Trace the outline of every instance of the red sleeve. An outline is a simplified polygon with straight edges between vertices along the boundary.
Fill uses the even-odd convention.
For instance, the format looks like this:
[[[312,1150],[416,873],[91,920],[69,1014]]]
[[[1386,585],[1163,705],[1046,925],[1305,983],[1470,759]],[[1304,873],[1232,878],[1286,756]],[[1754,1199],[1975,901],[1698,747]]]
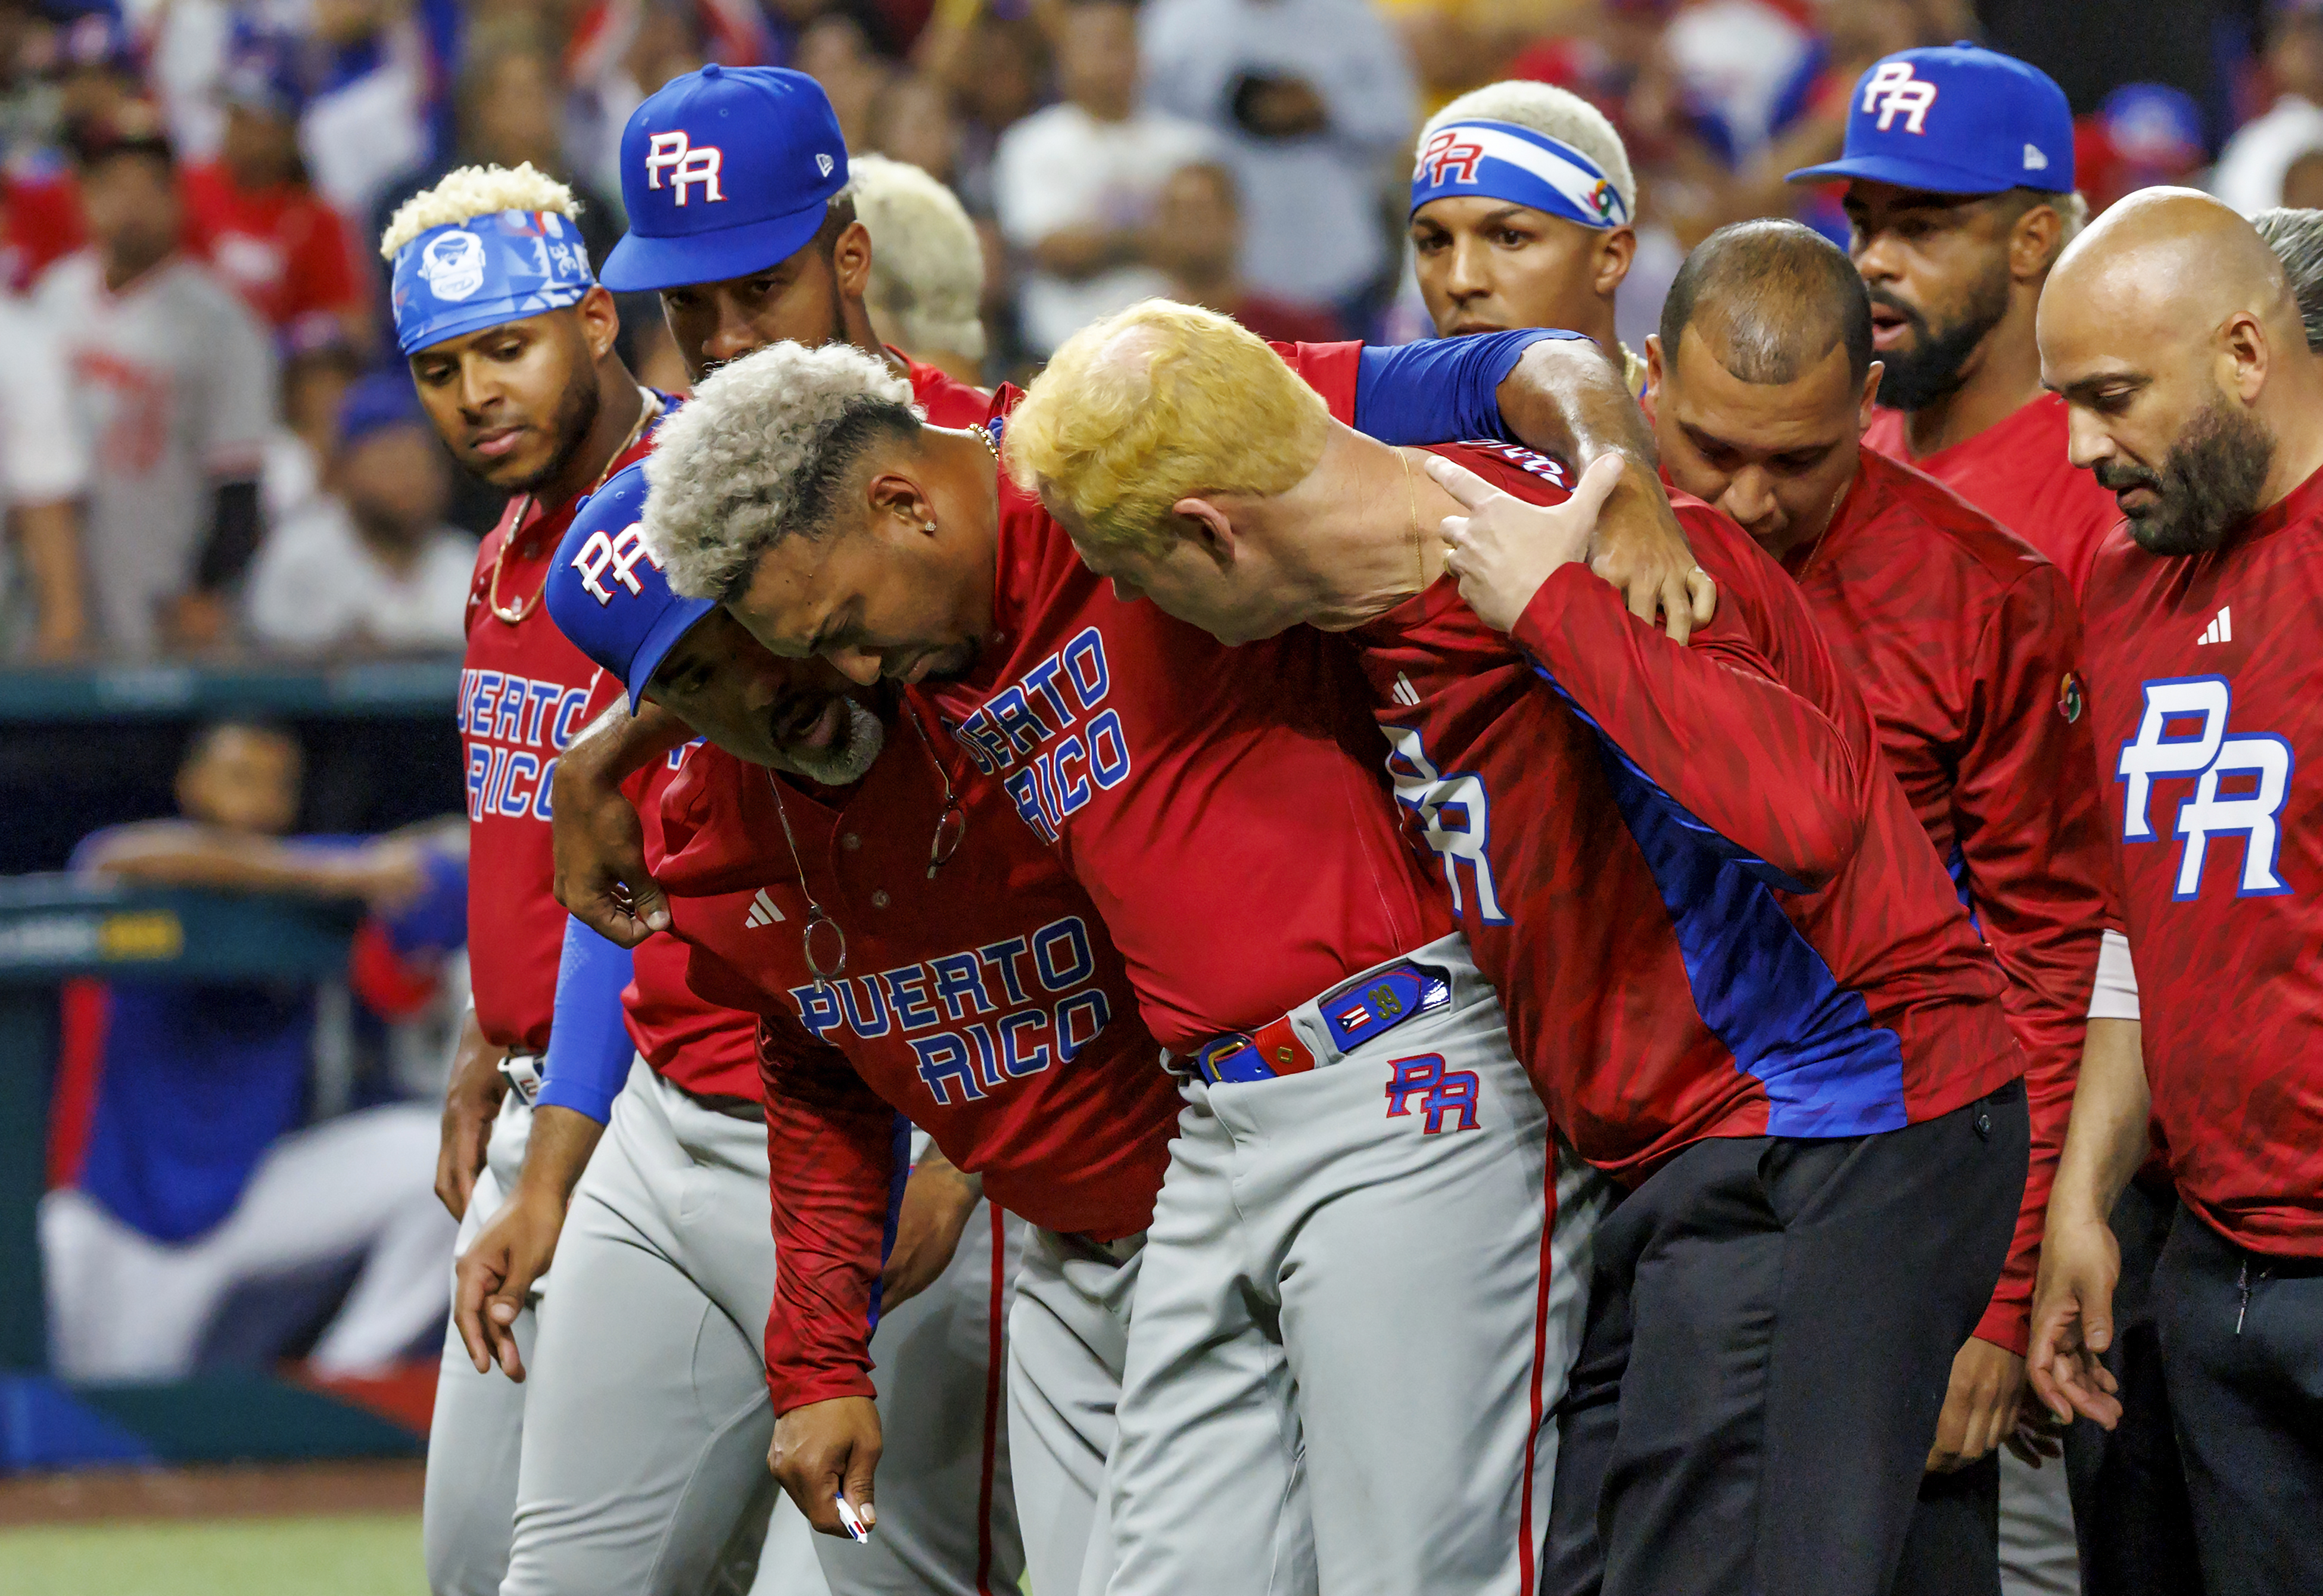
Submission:
[[[1863,773],[1843,734],[1823,711],[1780,683],[1768,658],[1736,615],[1744,606],[1744,589],[1718,568],[1722,604],[1716,620],[1683,647],[1629,614],[1615,589],[1576,562],[1561,566],[1545,582],[1518,621],[1513,638],[1534,656],[1546,674],[1635,769],[1697,823],[1787,877],[1790,891],[1816,891],[1847,864],[1859,846],[1868,804]]]
[[[2063,573],[2043,563],[2015,584],[1984,629],[1976,663],[1978,719],[1959,764],[1952,801],[1970,905],[2009,982],[2004,999],[2012,1027],[2025,1050],[2033,1138],[2024,1205],[2009,1261],[1977,1335],[2022,1354],[2027,1344],[2030,1301],[2045,1214],[2074,1090],[2106,913],[2107,859],[2093,747],[2078,673],[2081,628]]]
[[[881,1268],[895,1154],[896,1112],[876,1096],[838,1050],[813,1041],[794,1023],[761,1022],[759,1048],[767,1129],[773,1230],[779,1268],[765,1343],[767,1383],[776,1416],[817,1401],[875,1394],[869,1348],[872,1296]]]
[[[1353,427],[1363,345],[1360,342],[1315,343],[1289,343],[1274,341],[1270,347],[1325,399],[1334,418]]]

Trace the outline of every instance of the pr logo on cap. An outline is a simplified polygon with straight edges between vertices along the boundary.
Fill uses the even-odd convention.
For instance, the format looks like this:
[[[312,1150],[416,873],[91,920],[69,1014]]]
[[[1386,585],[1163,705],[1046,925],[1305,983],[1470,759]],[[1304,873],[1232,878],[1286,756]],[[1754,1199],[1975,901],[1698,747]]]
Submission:
[[[663,564],[642,540],[641,523],[633,522],[611,537],[602,528],[592,531],[569,563],[581,575],[583,588],[602,606],[610,604],[613,595],[603,581],[607,572],[633,596],[642,597],[644,590],[634,571],[640,559],[660,571]]]
[[[1907,60],[1890,60],[1880,63],[1865,85],[1860,112],[1867,115],[1878,111],[1877,130],[1888,133],[1896,115],[1904,115],[1905,131],[1914,134],[1924,134],[1924,119],[1938,96],[1938,85],[1914,76],[1913,64]]]
[[[687,133],[684,129],[651,134],[646,163],[649,189],[660,190],[664,173],[670,173],[675,205],[683,206],[687,204],[689,186],[703,186],[707,202],[720,202],[725,199],[719,179],[724,154],[720,146],[692,146]]]

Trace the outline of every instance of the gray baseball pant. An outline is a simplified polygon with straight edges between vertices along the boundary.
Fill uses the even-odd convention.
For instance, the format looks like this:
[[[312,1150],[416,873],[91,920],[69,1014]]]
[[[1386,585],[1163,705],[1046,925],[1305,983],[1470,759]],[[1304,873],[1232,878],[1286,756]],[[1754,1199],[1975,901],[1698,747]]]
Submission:
[[[1313,1001],[1293,1013],[1293,1024],[1321,1066],[1302,1075],[1213,1086],[1192,1082],[1140,1268],[1111,1464],[1112,1596],[1327,1592],[1332,1596],[1511,1595],[1532,1588],[1555,1470],[1553,1408],[1578,1344],[1591,1236],[1611,1188],[1561,1145],[1509,1043],[1498,998],[1455,934],[1407,956],[1445,973],[1452,997],[1342,1055]],[[1365,989],[1360,977],[1327,995],[1335,1012]]]

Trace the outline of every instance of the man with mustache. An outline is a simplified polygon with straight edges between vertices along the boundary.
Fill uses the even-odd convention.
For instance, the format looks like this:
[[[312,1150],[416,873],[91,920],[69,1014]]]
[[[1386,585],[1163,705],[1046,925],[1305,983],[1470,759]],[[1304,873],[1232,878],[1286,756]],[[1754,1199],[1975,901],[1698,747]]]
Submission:
[[[2167,1396],[2181,1448],[2204,1586],[2218,1591],[2306,1590],[2323,1585],[2316,1525],[2323,1497],[2323,1044],[2315,999],[2315,893],[2323,886],[2323,819],[2311,766],[2323,751],[2306,633],[2323,603],[2323,379],[2282,265],[2251,225],[2207,195],[2156,188],[2124,199],[2063,254],[2039,310],[2043,380],[2070,406],[2072,458],[2115,494],[2128,524],[2101,550],[2086,593],[2093,617],[2087,657],[2095,737],[2121,805],[2112,812],[2142,1009],[2143,1057],[2085,1065],[2050,1210],[2028,1365],[2035,1389],[2061,1418],[2077,1413],[2110,1427],[2122,1415],[2115,1378],[2098,1360],[2113,1343],[2119,1253],[2107,1215],[2146,1153],[2149,1118],[2158,1126],[2184,1209],[2162,1249],[2153,1285]]]
[[[2120,1019],[2089,1021],[2109,880],[2080,672],[2081,632],[2070,588],[2055,567],[1928,478],[1859,444],[1885,372],[1873,359],[1867,289],[1844,253],[1795,222],[1760,220],[1720,230],[1691,252],[1664,304],[1660,335],[1648,341],[1651,410],[1667,480],[1731,515],[1798,582],[1836,656],[1857,675],[1878,726],[1882,750],[2009,979],[2009,1017],[2026,1054],[2034,1134],[2032,1164],[2009,1266],[1985,1316],[1957,1356],[1897,1591],[1962,1596],[2000,1588],[1996,1528],[2006,1500],[2012,1528],[2044,1515],[2057,1523],[2046,1551],[2070,1556],[2059,1473],[2006,1471],[1996,1449],[2016,1435],[2031,1294],[2047,1197],[2083,1046],[2135,1048],[2135,1026]]]
[[[1025,1565],[1038,1589],[1073,1592],[1107,1545],[1097,1505],[1133,1288],[1179,1102],[1093,904],[1018,821],[1000,788],[973,782],[949,738],[894,693],[854,691],[821,662],[778,660],[713,602],[677,598],[649,557],[592,588],[593,540],[631,546],[646,487],[635,468],[618,475],[577,517],[548,593],[566,633],[640,697],[709,739],[644,806],[644,836],[696,990],[761,1016],[773,1225],[757,1289],[776,1425],[771,1457],[776,1474],[819,1530],[840,1536],[840,1497],[885,1539],[929,1534],[916,1497],[873,1493],[959,1417],[909,1409],[883,1422],[868,1373],[877,1353],[882,1398],[895,1382],[894,1337],[874,1342],[866,1321],[888,1306],[878,1281],[901,1114],[925,1129],[961,1171],[1031,1226],[1008,1318],[1006,1447],[1015,1492],[995,1505],[1022,1523]],[[845,762],[800,758],[781,729],[836,713],[849,725]],[[995,1414],[978,1428],[987,1448],[1001,1444]],[[1005,1555],[994,1564],[995,1587],[1016,1577]],[[863,1555],[842,1543],[832,1563]]]
[[[1841,160],[1789,174],[1794,181],[1845,181],[1854,261],[1871,291],[1875,347],[1886,368],[1879,410],[1864,436],[1868,445],[1935,477],[2051,559],[2080,591],[2098,543],[2118,517],[2110,502],[2065,461],[2065,408],[2041,389],[2033,317],[2052,263],[2088,216],[2073,185],[2073,124],[2063,91],[2036,69],[1997,52],[1965,43],[1902,51],[1878,61],[1855,86]]]

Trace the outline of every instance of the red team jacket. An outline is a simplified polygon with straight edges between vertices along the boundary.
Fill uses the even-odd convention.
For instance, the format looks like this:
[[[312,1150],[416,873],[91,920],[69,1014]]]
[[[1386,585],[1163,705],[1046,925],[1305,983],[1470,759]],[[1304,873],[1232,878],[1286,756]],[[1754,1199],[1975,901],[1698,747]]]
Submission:
[[[2086,644],[2091,712],[2141,991],[2145,1069],[2180,1197],[2207,1223],[2251,1252],[2323,1256],[2323,973],[2317,949],[2323,940],[2323,791],[2309,766],[2323,754],[2323,695],[2318,695],[2309,630],[2323,609],[2323,473],[2254,518],[2223,551],[2193,557],[2153,556],[2119,531],[2100,552],[2086,593],[2090,612],[2104,618]]]
[[[690,982],[705,995],[762,1014],[775,1230],[782,1270],[766,1344],[776,1411],[842,1395],[869,1394],[868,1331],[895,1162],[896,1114],[923,1127],[955,1166],[983,1176],[988,1199],[1039,1225],[1108,1242],[1148,1225],[1179,1110],[1178,1095],[1137,1015],[1125,969],[1086,895],[1015,820],[1005,794],[973,777],[945,742],[967,817],[961,845],[931,880],[930,845],[944,806],[943,777],[920,738],[899,717],[870,772],[850,790],[814,792],[785,780],[777,809],[773,774],[711,748],[696,748],[665,797],[647,857],[691,955]],[[846,968],[819,987],[803,949],[810,893],[846,934]],[[807,870],[803,887],[783,832],[785,816]],[[838,939],[818,932],[817,954],[830,968]]]
[[[551,790],[556,758],[578,732],[620,695],[620,688],[562,635],[538,600],[548,566],[578,500],[544,509],[527,496],[517,498],[480,547],[465,619],[468,636],[456,714],[464,746],[470,839],[469,940],[471,975],[479,1027],[494,1045],[536,1054],[547,1046],[566,916],[554,898]],[[651,940],[634,953],[634,983],[624,994],[627,1026],[640,1052],[681,1086],[710,1095],[757,1096],[753,1018],[702,1004],[684,986],[684,949],[666,938]],[[609,476],[649,452],[653,428],[609,467]],[[496,571],[498,607],[524,613],[512,624],[492,612]]]
[[[2069,584],[2055,566],[1930,478],[1868,450],[1823,537],[1786,558],[1834,657],[1864,691],[1887,761],[2007,977],[2006,1013],[2025,1054],[2034,1137],[2025,1205],[2007,1270],[1978,1335],[2024,1353],[2041,1232],[2077,1077],[2105,912],[2109,872],[2080,668],[2080,626]]]
[[[2067,454],[2067,408],[2061,396],[2044,393],[1973,437],[1921,458],[1912,457],[1901,412],[1880,408],[1862,440],[1867,446],[1933,477],[2043,554],[2065,574],[2077,596],[2083,592],[2098,549],[2121,516],[2114,499],[2087,472],[2072,467]]]
[[[1553,1116],[1584,1157],[1634,1185],[1687,1143],[1713,1135],[1841,1136],[1890,1130],[1950,1112],[2021,1077],[2025,1066],[1998,1004],[2003,985],[1879,751],[1863,698],[1835,665],[1795,585],[1730,521],[1681,496],[1680,515],[1697,558],[1720,584],[1718,618],[1683,648],[1628,614],[1614,590],[1577,563],[1551,574],[1508,639],[1479,622],[1449,578],[1352,633],[1373,685],[1398,791],[1453,882],[1480,966],[1501,991],[1517,1047]],[[1562,500],[1564,473],[1552,461],[1511,445],[1458,445],[1440,452],[1534,503]]]

